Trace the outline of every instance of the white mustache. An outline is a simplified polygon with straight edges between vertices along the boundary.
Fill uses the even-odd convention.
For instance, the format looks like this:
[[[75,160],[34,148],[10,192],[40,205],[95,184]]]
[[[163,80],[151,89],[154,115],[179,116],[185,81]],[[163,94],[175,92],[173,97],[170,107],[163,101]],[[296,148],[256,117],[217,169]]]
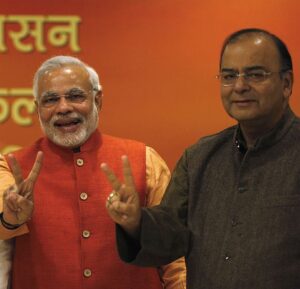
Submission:
[[[53,124],[57,121],[70,121],[76,118],[77,119],[78,119],[83,122],[85,119],[81,114],[74,112],[73,112],[69,114],[64,116],[54,115],[51,119],[49,123],[51,124],[49,125],[55,125]]]

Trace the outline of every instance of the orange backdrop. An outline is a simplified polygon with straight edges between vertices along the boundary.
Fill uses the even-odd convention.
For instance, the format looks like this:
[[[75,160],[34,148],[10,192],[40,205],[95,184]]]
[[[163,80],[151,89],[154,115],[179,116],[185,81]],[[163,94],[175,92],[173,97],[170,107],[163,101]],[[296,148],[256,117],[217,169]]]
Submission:
[[[249,27],[259,27],[269,30],[282,38],[287,44],[293,57],[295,72],[295,86],[291,102],[295,112],[300,113],[299,87],[300,83],[298,78],[300,57],[299,20],[300,1],[296,0],[253,0],[249,1],[231,0],[224,1],[214,0],[207,1],[195,0],[51,0],[47,1],[33,0],[0,0],[0,151],[7,151],[16,146],[24,146],[32,142],[41,135],[30,92],[33,74],[43,60],[54,55],[65,54],[77,56],[92,66],[98,71],[104,91],[104,101],[100,119],[100,130],[113,135],[140,140],[155,148],[172,168],[184,149],[200,137],[217,131],[234,123],[224,112],[219,97],[219,86],[214,76],[218,71],[218,62],[220,46],[225,36],[238,29]],[[67,31],[74,23],[72,32]],[[55,35],[56,28],[62,33]],[[63,23],[63,19],[74,19]]]

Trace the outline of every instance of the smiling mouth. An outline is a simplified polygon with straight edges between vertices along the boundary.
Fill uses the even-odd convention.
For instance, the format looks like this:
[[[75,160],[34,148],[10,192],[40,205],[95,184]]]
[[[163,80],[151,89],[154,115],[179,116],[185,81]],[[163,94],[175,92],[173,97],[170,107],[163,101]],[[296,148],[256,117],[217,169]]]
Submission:
[[[79,119],[74,119],[70,120],[59,120],[54,123],[54,126],[57,127],[68,127],[75,126],[81,123],[82,121]]]
[[[255,101],[257,100],[253,100],[249,99],[250,100],[237,100],[232,102],[232,103],[237,105],[238,106],[246,106],[250,105],[257,102]]]
[[[255,100],[251,99],[247,99],[243,100],[238,100],[232,101],[235,103],[244,103],[255,102]]]

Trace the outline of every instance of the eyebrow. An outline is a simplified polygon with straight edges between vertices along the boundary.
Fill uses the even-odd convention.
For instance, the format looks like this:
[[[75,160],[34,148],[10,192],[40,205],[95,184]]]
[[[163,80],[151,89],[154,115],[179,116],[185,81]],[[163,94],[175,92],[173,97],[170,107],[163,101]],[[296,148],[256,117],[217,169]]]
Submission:
[[[264,66],[257,65],[253,66],[249,66],[244,68],[243,71],[261,70],[266,70],[266,67]],[[238,70],[231,68],[230,68],[223,68],[222,67],[221,72],[234,72]]]
[[[75,87],[73,88],[72,88],[66,93],[65,94],[79,93],[84,94],[85,92],[85,91],[79,88]]]
[[[59,97],[59,94],[57,92],[53,91],[49,90],[51,91],[47,91],[43,93],[42,92],[41,98],[54,97],[52,96]],[[83,94],[85,93],[82,89],[75,87],[67,91],[64,95],[68,95],[78,93]]]
[[[42,98],[40,99],[54,96],[59,96],[59,94],[57,92],[53,91],[47,91],[43,93],[42,94],[40,98]]]
[[[266,70],[266,67],[265,66],[261,66],[257,65],[258,66],[253,66],[247,67],[243,70],[245,71],[260,70]]]

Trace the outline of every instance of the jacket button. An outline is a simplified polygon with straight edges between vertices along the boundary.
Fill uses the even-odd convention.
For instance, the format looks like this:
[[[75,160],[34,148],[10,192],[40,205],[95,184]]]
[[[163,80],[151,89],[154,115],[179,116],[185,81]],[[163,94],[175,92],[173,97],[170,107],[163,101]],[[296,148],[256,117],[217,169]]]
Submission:
[[[87,200],[88,198],[88,197],[87,193],[83,192],[80,194],[80,199],[83,200]]]
[[[83,275],[85,275],[83,276],[88,278],[91,277],[92,273],[93,272],[89,269],[84,269]]]
[[[85,238],[89,238],[91,234],[90,231],[86,230],[85,229],[82,233],[82,236]]]
[[[76,160],[77,167],[78,166],[80,167],[84,165],[84,163],[83,159],[79,158]]]

